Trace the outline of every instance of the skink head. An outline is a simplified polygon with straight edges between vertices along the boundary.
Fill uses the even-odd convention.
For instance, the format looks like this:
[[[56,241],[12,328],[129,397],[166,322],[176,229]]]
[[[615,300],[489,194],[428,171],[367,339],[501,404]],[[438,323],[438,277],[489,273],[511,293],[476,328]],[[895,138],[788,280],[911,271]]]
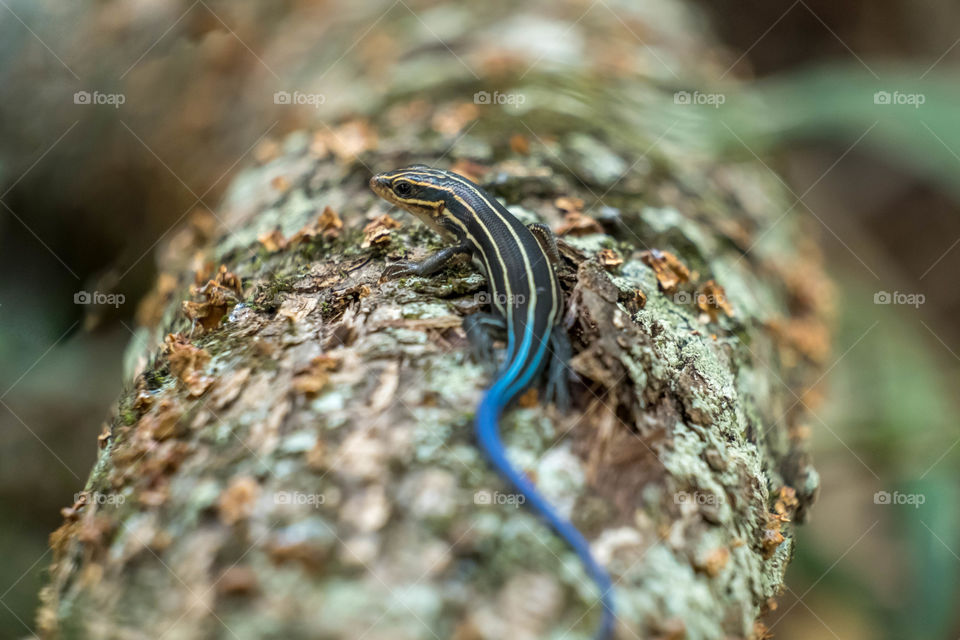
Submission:
[[[379,196],[388,202],[392,203],[413,214],[440,234],[448,237],[457,234],[447,217],[443,215],[448,200],[452,195],[455,182],[451,180],[446,172],[421,165],[412,165],[405,168],[374,175],[370,181],[370,187]]]

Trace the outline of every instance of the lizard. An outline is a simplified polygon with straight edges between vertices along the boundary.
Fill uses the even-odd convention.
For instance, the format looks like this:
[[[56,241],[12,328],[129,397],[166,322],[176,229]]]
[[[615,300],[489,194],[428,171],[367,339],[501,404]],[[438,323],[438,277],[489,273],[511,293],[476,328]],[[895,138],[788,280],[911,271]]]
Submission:
[[[575,552],[599,590],[602,618],[595,639],[611,639],[615,620],[612,583],[608,573],[594,558],[588,542],[572,523],[558,513],[527,476],[509,461],[500,433],[500,416],[513,400],[545,377],[545,396],[563,412],[570,404],[565,371],[573,350],[561,322],[564,301],[556,271],[560,258],[554,234],[546,224],[538,223],[526,227],[498,201],[473,182],[459,174],[418,164],[374,175],[369,184],[375,194],[417,217],[450,244],[419,262],[404,261],[388,265],[382,277],[430,276],[457,259],[470,258],[488,280],[492,312],[473,313],[464,318],[463,327],[480,361],[488,365],[496,362],[492,339],[506,337],[506,355],[477,408],[474,421],[475,436],[481,449],[496,472],[524,498],[525,502]]]

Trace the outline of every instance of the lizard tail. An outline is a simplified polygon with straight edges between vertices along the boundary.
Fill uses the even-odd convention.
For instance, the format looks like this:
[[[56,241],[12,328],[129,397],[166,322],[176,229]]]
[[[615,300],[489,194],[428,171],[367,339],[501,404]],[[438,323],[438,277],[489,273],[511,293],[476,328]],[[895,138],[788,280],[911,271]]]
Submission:
[[[528,505],[573,549],[600,591],[600,601],[603,610],[601,624],[595,636],[595,640],[610,640],[613,636],[615,618],[613,598],[613,585],[605,569],[599,565],[593,557],[588,542],[570,522],[559,515],[550,504],[537,490],[532,482],[508,460],[499,432],[499,417],[508,401],[495,385],[481,400],[476,414],[475,429],[478,440],[489,461],[502,478],[524,496]]]

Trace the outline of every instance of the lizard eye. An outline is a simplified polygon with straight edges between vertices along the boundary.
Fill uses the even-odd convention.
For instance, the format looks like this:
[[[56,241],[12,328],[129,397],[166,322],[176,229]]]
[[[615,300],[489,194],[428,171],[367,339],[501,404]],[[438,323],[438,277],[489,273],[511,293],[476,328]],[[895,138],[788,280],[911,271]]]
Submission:
[[[408,197],[413,193],[413,188],[411,184],[407,182],[399,182],[393,186],[393,189],[396,194],[401,197]]]

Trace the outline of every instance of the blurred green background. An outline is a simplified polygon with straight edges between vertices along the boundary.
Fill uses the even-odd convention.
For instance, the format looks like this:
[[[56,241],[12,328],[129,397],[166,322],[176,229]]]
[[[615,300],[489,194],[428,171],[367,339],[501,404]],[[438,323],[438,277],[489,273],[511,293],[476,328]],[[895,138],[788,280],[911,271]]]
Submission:
[[[716,81],[727,101],[675,131],[731,158],[764,163],[795,197],[793,210],[814,220],[837,292],[834,348],[821,386],[824,401],[813,403],[809,428],[823,488],[809,523],[799,528],[797,555],[788,573],[788,590],[763,622],[778,638],[955,638],[960,636],[960,426],[957,419],[960,360],[960,90],[960,7],[950,2],[906,3],[704,0],[698,4],[658,2],[628,19],[634,37],[644,19],[655,25],[661,12],[680,4],[719,37],[724,56],[715,64],[726,71]],[[194,209],[213,208],[231,173],[255,156],[259,147],[305,121],[298,117],[268,115],[247,101],[247,87],[272,82],[258,60],[270,48],[276,60],[290,59],[317,45],[317,25],[345,10],[340,4],[321,2],[80,2],[71,5],[11,0],[0,3],[0,140],[0,437],[0,547],[8,551],[0,569],[0,638],[28,638],[48,556],[47,537],[82,486],[95,456],[97,436],[122,383],[122,354],[135,326],[135,308],[155,277],[152,254]],[[151,109],[75,119],[64,103],[50,100],[47,85],[126,75],[155,96]],[[356,55],[376,57],[381,27],[367,19],[351,35]],[[594,2],[564,2],[549,7],[550,18],[568,25],[601,5]],[[77,291],[121,293],[123,305],[91,307],[73,303]],[[624,16],[634,9],[613,1],[598,10]],[[370,1],[365,10],[374,17],[390,6]],[[428,29],[445,33],[450,24],[427,20]],[[642,116],[674,118],[669,106]],[[436,3],[409,3],[428,13]]]

